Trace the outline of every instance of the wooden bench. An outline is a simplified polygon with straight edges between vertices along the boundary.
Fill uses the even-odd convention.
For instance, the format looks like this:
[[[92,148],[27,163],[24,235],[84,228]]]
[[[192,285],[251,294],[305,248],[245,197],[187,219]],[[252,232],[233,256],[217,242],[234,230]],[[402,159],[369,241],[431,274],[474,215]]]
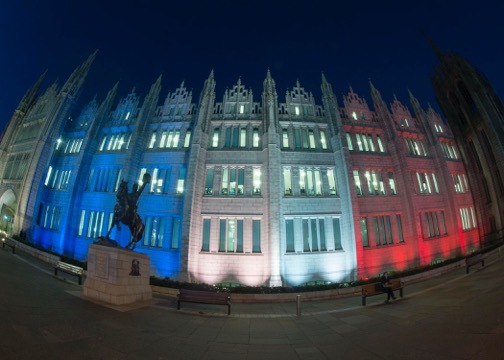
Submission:
[[[362,292],[362,306],[366,306],[366,298],[372,296],[382,294],[387,294],[383,287],[380,281],[376,283],[366,284],[361,286]],[[393,291],[398,290],[400,291],[400,297],[403,297],[403,291],[404,285],[400,279],[392,279],[390,280]]]
[[[229,293],[222,293],[203,291],[180,289],[177,298],[177,310],[180,310],[180,304],[182,301],[196,303],[212,304],[221,305],[227,305],[228,309],[228,316],[231,312],[231,304],[230,297]]]
[[[2,248],[5,248],[5,246],[9,246],[12,250],[12,253],[15,254],[15,250],[16,246],[15,243],[12,243],[8,242],[6,238],[2,238]]]
[[[65,273],[76,276],[78,279],[78,284],[82,286],[82,280],[83,268],[63,262],[59,261],[54,265],[54,275],[57,276],[59,271],[65,272]]]
[[[484,266],[484,258],[482,254],[480,252],[479,254],[468,257],[465,258],[466,268],[466,274],[470,273],[469,272],[469,268],[474,265],[478,264],[480,261],[483,268]]]

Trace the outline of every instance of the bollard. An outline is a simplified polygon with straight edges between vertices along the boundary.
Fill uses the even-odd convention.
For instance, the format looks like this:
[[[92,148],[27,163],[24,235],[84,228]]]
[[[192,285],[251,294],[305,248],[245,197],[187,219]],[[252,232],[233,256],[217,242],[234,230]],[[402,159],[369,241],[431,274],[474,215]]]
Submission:
[[[299,295],[296,295],[296,305],[297,303],[296,310],[296,314],[299,318],[301,315],[301,295],[297,294]]]

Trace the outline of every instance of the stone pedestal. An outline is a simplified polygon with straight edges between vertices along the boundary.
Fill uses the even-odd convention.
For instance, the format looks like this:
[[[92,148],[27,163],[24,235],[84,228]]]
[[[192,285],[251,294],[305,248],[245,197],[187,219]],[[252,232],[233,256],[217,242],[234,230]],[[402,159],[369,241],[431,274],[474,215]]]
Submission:
[[[123,305],[146,301],[152,299],[152,291],[149,284],[150,272],[150,260],[149,256],[120,248],[91,244],[88,251],[87,275],[83,289],[83,296],[87,298],[114,305]]]

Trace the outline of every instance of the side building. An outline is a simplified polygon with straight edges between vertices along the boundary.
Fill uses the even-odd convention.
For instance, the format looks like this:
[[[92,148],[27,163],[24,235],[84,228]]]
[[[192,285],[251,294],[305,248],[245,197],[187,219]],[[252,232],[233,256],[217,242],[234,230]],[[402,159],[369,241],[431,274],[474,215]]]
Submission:
[[[41,97],[37,96],[42,78],[25,95],[4,133],[0,148],[1,161],[0,202],[2,217],[12,218],[10,231],[41,247],[78,260],[86,260],[88,246],[110,230],[120,180],[128,180],[128,190],[141,185],[144,173],[151,173],[152,180],[140,197],[138,211],[145,225],[144,235],[135,250],[150,255],[152,275],[194,282],[277,286],[321,282],[340,282],[375,276],[385,270],[401,270],[438,261],[475,250],[479,246],[478,227],[467,176],[453,134],[431,107],[424,110],[414,96],[410,94],[411,111],[396,99],[389,106],[384,102],[379,91],[370,83],[373,109],[352,88],[339,104],[328,81],[322,75],[321,104],[297,82],[280,101],[275,82],[268,69],[259,99],[240,79],[217,100],[215,92],[216,82],[212,71],[206,80],[197,103],[183,83],[161,101],[161,76],[154,82],[144,99],[134,90],[117,101],[117,83],[101,103],[94,99],[73,117],[71,110],[77,100],[78,90],[64,111],[56,111],[67,94],[53,85]],[[35,140],[27,139],[23,134],[28,124],[58,124]],[[129,242],[129,228],[122,226],[111,229],[110,237],[123,246]],[[93,58],[93,54],[78,70],[80,89]],[[29,161],[21,162],[25,153]]]
[[[476,208],[476,214],[483,245],[502,240],[504,228],[504,105],[486,77],[459,55],[450,52],[444,53],[434,46],[435,51],[439,60],[439,65],[433,77],[433,83],[437,99],[449,125],[452,129],[469,175],[468,179]]]

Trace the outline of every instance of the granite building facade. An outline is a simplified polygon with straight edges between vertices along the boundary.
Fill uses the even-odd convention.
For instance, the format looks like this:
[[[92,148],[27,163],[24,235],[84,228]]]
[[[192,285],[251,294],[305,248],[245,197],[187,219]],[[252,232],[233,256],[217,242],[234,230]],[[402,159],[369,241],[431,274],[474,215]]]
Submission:
[[[53,84],[39,96],[43,76],[27,91],[4,132],[0,146],[0,203],[4,228],[46,249],[80,260],[86,260],[88,246],[107,232],[112,221],[117,189],[121,179],[140,184],[145,173],[151,174],[152,180],[140,198],[138,209],[145,225],[145,234],[135,250],[150,255],[152,275],[194,282],[279,286],[315,282],[338,282],[373,276],[385,270],[400,270],[437,261],[475,250],[479,247],[479,225],[470,184],[460,152],[451,130],[431,107],[424,109],[411,93],[409,108],[396,99],[388,106],[375,86],[370,83],[372,107],[352,89],[338,101],[327,79],[322,74],[320,102],[297,82],[280,99],[273,76],[267,71],[259,97],[240,80],[217,98],[213,70],[205,81],[198,100],[183,84],[161,98],[161,76],[156,80],[144,98],[134,90],[117,100],[118,85],[113,86],[103,101],[93,100],[75,113],[81,89],[94,58],[94,53],[73,72],[61,89]],[[129,240],[129,230],[123,226],[113,230],[110,236],[124,246]]]

